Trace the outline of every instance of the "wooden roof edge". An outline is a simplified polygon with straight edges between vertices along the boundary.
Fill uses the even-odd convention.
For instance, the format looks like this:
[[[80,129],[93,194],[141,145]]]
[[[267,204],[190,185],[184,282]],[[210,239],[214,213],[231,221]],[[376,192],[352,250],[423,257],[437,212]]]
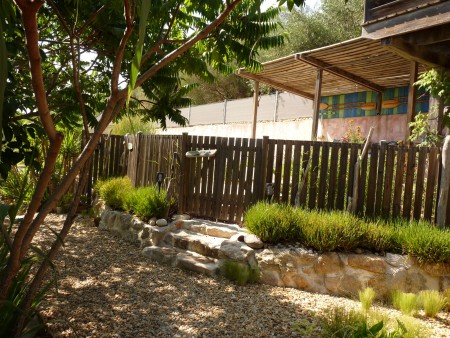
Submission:
[[[269,85],[275,88],[289,92],[296,95],[304,97],[311,100],[314,100],[314,95],[307,92],[303,91],[297,89],[281,83],[279,83],[270,79],[268,79],[263,76],[253,73],[249,72],[245,70],[239,69],[237,75],[253,80],[258,81],[260,81]]]
[[[370,81],[359,76],[344,70],[338,67],[328,63],[309,55],[310,53],[304,54],[306,53],[297,53],[296,56],[296,60],[302,61],[307,63],[318,68],[320,68],[328,72],[365,87],[378,92],[382,93],[385,89],[384,87]]]

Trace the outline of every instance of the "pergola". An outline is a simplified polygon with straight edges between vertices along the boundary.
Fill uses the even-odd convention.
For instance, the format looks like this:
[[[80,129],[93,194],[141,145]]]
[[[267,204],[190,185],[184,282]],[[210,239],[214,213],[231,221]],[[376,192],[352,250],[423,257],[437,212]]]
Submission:
[[[262,71],[255,73],[240,69],[238,75],[255,81],[255,115],[252,138],[255,134],[257,107],[257,101],[259,81],[277,89],[286,91],[313,100],[313,114],[312,139],[316,139],[317,135],[320,100],[321,96],[328,96],[352,93],[370,90],[381,93],[387,88],[409,86],[407,113],[407,122],[412,122],[415,113],[416,91],[413,85],[417,80],[417,75],[437,65],[433,62],[425,61],[421,58],[406,58],[400,55],[397,49],[387,41],[375,40],[360,37],[348,41],[292,55],[264,63]],[[377,110],[381,112],[381,95],[378,95]]]

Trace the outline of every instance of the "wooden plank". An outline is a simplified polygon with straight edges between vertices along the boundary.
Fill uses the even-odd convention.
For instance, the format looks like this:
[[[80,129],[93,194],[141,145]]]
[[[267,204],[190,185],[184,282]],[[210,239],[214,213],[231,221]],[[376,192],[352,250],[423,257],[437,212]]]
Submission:
[[[188,188],[189,194],[188,192],[187,206],[187,210],[190,214],[194,212],[195,196],[195,188],[194,190],[195,178],[196,158],[188,158],[187,160],[189,164],[189,175],[188,179],[189,181]],[[190,145],[190,150],[197,149],[197,145],[198,137],[194,135],[190,136],[191,140]]]
[[[239,169],[238,189],[236,201],[237,206],[236,209],[236,215],[235,219],[238,224],[242,224],[242,217],[244,210],[244,204],[245,182],[247,165],[248,153],[248,147],[249,139],[247,138],[242,139],[241,154]]]
[[[220,136],[217,140],[218,146],[218,150],[216,154],[217,157],[216,160],[214,176],[214,192],[213,197],[214,219],[220,219],[220,213],[222,204],[223,190],[225,174],[226,156],[226,152],[228,139]]]
[[[319,167],[319,162],[321,147],[321,142],[313,142],[313,149],[311,166],[310,171],[311,174],[310,179],[309,191],[308,208],[312,209],[316,208],[317,188],[317,183]]]
[[[417,168],[417,172],[415,190],[414,204],[413,215],[414,219],[419,220],[422,214],[422,202],[424,190],[424,185],[425,171],[426,161],[428,153],[428,148],[424,147],[420,147]]]
[[[293,157],[292,180],[291,196],[290,200],[290,204],[293,205],[295,204],[295,198],[297,194],[299,181],[301,167],[300,166],[301,146],[301,142],[295,141],[293,145],[294,147]]]
[[[324,143],[322,147],[321,157],[320,170],[319,180],[318,195],[318,201],[317,205],[319,209],[321,209],[325,208],[326,202],[326,191],[328,179],[328,175],[329,171],[328,169],[329,153],[329,145]]]
[[[193,209],[195,214],[201,217],[200,213],[201,193],[202,166],[203,162],[203,158],[196,158],[195,175],[194,186],[195,192],[195,196]],[[198,138],[197,149],[204,149],[204,136],[199,136]]]
[[[228,220],[235,223],[236,214],[236,210],[237,204],[236,206],[237,199],[239,180],[239,173],[240,161],[242,149],[242,138],[237,138],[235,141],[235,147],[233,159],[233,164],[231,182],[231,188],[229,202]]]
[[[357,215],[363,215],[364,213],[364,203],[366,199],[366,187],[368,171],[368,157],[370,157],[366,154],[362,160],[360,164],[360,173],[358,187]]]
[[[379,144],[372,144],[371,149],[370,163],[369,172],[368,185],[366,205],[366,215],[374,215],[375,205],[376,182],[377,180],[377,168],[378,162]]]
[[[262,177],[263,173],[262,169],[263,156],[263,152],[262,139],[257,139],[256,142],[255,165],[255,170],[253,186],[253,191],[252,202],[255,203],[263,198],[265,186],[264,178]]]
[[[336,209],[343,210],[346,202],[345,197],[346,179],[348,163],[348,144],[340,143],[341,149],[339,165],[338,182],[338,186],[336,204]]]
[[[273,187],[274,189],[273,201],[276,202],[280,202],[281,188],[282,171],[283,167],[283,159],[284,141],[282,140],[277,140],[276,143],[276,153],[275,174],[275,178]]]
[[[405,183],[403,203],[403,211],[402,216],[409,219],[411,217],[412,201],[413,184],[415,167],[416,149],[415,147],[411,146],[408,150],[407,168],[406,171]]]
[[[215,171],[215,167],[217,163],[217,157],[208,158],[208,171],[207,175],[208,175],[206,200],[205,211],[205,216],[209,217],[213,217],[213,201],[212,201],[214,190],[214,185],[215,179],[214,175]],[[216,137],[210,137],[210,149],[218,149],[218,142]],[[217,155],[220,156],[220,154]]]
[[[432,147],[429,152],[428,163],[427,179],[427,183],[425,197],[424,215],[424,219],[431,221],[432,217],[433,205],[435,193],[436,185],[436,181],[438,161],[438,148]]]
[[[284,162],[283,179],[281,199],[281,202],[287,204],[289,201],[289,195],[291,178],[292,160],[292,151],[293,141],[286,141],[285,144]]]
[[[253,183],[255,172],[255,161],[256,147],[256,143],[255,139],[249,139],[249,148],[247,166],[246,179],[245,183],[244,206],[244,212],[252,203],[253,187]]]
[[[306,206],[308,187],[309,171],[306,170],[308,166],[309,161],[312,156],[311,152],[312,150],[311,146],[311,142],[306,142],[303,147],[302,162],[302,172],[303,174],[300,181],[305,183],[302,185],[299,197],[299,205],[302,206]]]
[[[105,135],[102,135],[101,137],[100,150],[99,148],[98,169],[97,178],[100,179],[106,178],[106,176],[104,174],[104,169],[106,160],[105,157],[105,145],[106,141],[105,139]]]
[[[107,141],[108,147],[107,149],[109,157],[108,161],[107,168],[106,172],[108,177],[112,177],[113,176],[114,158],[114,140],[113,136],[109,136]]]
[[[339,160],[339,144],[334,142],[331,146],[330,172],[329,175],[329,184],[328,191],[327,208],[330,210],[334,209],[335,203],[336,194],[337,186],[337,177],[338,169],[337,171]]]
[[[358,153],[361,146],[357,144],[351,144],[350,147],[350,158],[348,167],[347,182],[347,191],[345,200],[348,204],[349,197],[353,197],[353,193],[354,175],[354,170],[356,162],[358,157]]]
[[[383,190],[384,176],[386,156],[387,146],[387,142],[382,142],[380,146],[380,151],[378,161],[379,159],[378,168],[377,183],[376,187],[375,204],[375,214],[381,214],[381,210],[383,195]]]
[[[206,213],[206,207],[207,191],[208,171],[210,159],[209,157],[205,157],[202,159],[201,176],[200,194],[199,215],[202,216],[207,216]],[[210,142],[210,137],[205,135],[204,140],[204,149],[211,149]]]
[[[276,146],[276,140],[269,139],[268,149],[266,176],[266,183],[273,183],[274,179],[273,175],[274,169],[274,154]]]
[[[94,153],[93,162],[91,165],[93,173],[92,174],[93,183],[95,184],[100,177],[99,176],[99,166],[100,156],[100,152],[98,148],[97,147]]]
[[[311,140],[317,140],[318,122],[320,110],[320,103],[322,86],[322,82],[323,68],[317,68],[317,72],[315,90],[313,105],[313,116],[311,136]]]
[[[392,195],[393,187],[392,187],[394,172],[395,154],[397,149],[397,145],[388,145],[386,159],[386,166],[384,184],[383,196],[382,205],[382,215],[387,218],[390,214],[391,209]]]
[[[405,146],[399,146],[397,154],[396,173],[395,178],[394,193],[392,211],[392,217],[398,217],[400,216],[402,201],[403,183],[405,171],[405,166],[404,168],[405,160]]]
[[[223,193],[223,197],[222,201],[223,201],[222,207],[220,215],[222,220],[228,220],[228,214],[230,199],[231,182],[233,165],[233,157],[235,146],[236,138],[229,138],[227,145],[226,160],[225,183]]]

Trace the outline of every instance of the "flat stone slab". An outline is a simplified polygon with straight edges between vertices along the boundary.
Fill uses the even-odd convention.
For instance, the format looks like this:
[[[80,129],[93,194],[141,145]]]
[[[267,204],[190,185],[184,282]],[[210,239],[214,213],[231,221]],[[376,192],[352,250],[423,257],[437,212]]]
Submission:
[[[184,229],[199,233],[204,235],[216,237],[224,238],[228,239],[237,234],[241,234],[245,235],[247,233],[241,229],[238,225],[222,223],[207,221],[205,220],[193,219],[191,220],[185,220],[183,223],[183,227]]]
[[[214,276],[218,274],[219,270],[219,264],[217,260],[202,256],[196,253],[176,248],[153,246],[143,248],[142,252],[143,256],[147,257],[152,261],[162,264],[180,268],[209,276]]]
[[[207,257],[218,258],[219,256],[219,252],[222,242],[226,239],[204,235],[198,233],[183,229],[179,229],[172,232],[167,233],[164,239],[164,243],[169,245],[180,249],[192,251]]]

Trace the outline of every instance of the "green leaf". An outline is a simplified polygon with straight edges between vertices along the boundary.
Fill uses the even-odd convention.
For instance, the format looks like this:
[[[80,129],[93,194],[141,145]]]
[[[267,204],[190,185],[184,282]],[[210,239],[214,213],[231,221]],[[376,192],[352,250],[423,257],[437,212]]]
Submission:
[[[370,333],[375,336],[377,333],[381,331],[384,325],[384,323],[382,319],[381,321],[376,324],[373,325],[369,330]]]
[[[141,6],[139,28],[139,35],[137,45],[136,43],[135,55],[131,65],[131,71],[130,82],[128,86],[127,109],[129,109],[129,103],[131,96],[132,92],[134,89],[140,68],[144,43],[147,20],[151,5],[151,0],[143,0]]]

